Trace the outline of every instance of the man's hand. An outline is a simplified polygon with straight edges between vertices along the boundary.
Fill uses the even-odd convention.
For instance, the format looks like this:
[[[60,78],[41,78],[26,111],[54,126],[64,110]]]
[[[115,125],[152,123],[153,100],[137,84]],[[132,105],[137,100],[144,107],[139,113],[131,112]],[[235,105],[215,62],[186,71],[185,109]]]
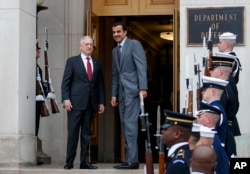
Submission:
[[[73,108],[70,100],[64,100],[63,105],[63,106],[69,113],[71,110],[71,108]]]
[[[117,99],[114,97],[112,97],[111,101],[111,105],[114,107],[118,105]]]
[[[145,98],[147,97],[147,90],[140,90],[140,95],[144,96],[142,97]]]
[[[102,114],[104,112],[105,108],[106,107],[102,104],[100,104],[99,107],[98,114]]]

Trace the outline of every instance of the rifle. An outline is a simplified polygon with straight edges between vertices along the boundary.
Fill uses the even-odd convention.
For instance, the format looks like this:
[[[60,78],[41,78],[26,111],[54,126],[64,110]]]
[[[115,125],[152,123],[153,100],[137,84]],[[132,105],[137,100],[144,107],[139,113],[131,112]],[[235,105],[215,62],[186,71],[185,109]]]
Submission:
[[[205,63],[205,67],[204,74],[206,76],[210,76],[209,70],[211,69],[212,65],[212,59],[213,53],[212,49],[213,47],[213,43],[211,39],[211,27],[209,27],[209,34],[207,43],[207,47],[209,52],[208,57]]]
[[[202,99],[200,80],[200,75],[201,69],[200,71],[199,63],[196,64],[196,58],[194,54],[194,63],[195,61],[194,70],[194,74],[197,75],[198,73],[198,79],[196,93],[197,108],[198,111],[199,109],[199,104]]]
[[[187,78],[186,81],[187,91],[185,101],[185,107],[183,108],[182,113],[187,115],[194,116],[192,115],[193,113],[193,91],[191,83],[192,83],[192,78]]]
[[[162,135],[160,138],[160,143],[161,141],[159,148],[160,146],[159,151],[159,174],[164,174],[165,168],[165,158],[164,145],[162,141]]]
[[[182,111],[183,114],[187,114],[188,110],[187,106],[187,102],[188,98],[187,100],[188,94],[186,91],[185,98],[185,103],[183,108]]]
[[[144,106],[143,96],[140,94],[141,111],[141,112],[140,116],[144,118],[145,116],[146,120],[146,122],[145,126],[146,124],[147,139],[145,141],[145,158],[146,170],[146,174],[154,174],[153,160],[151,146],[150,136],[150,132],[149,127],[150,125],[148,117],[149,116],[148,113],[145,113]]]
[[[51,106],[51,110],[54,115],[54,113],[58,113],[61,111],[59,111],[56,99],[55,93],[52,85],[52,81],[50,75],[50,70],[48,62],[48,57],[47,53],[48,49],[48,32],[47,27],[45,27],[46,39],[44,51],[45,65],[45,82],[47,83],[48,93],[47,98],[51,99],[50,100]]]
[[[157,143],[156,141],[157,146],[154,148],[159,149],[159,154],[158,158],[159,166],[159,174],[164,174],[165,166],[165,159],[164,146],[162,140],[162,136],[160,132],[160,125],[161,117],[160,106],[158,106],[157,111],[157,128],[155,136],[156,136],[156,139]]]
[[[45,99],[45,95],[42,85],[41,81],[41,77],[39,73],[39,69],[37,66],[36,77],[36,101],[39,101],[40,105],[39,103],[40,115],[43,117],[49,116],[49,113],[47,104]]]
[[[187,115],[193,116],[193,94],[192,83],[192,79],[191,78],[187,79],[189,80],[188,89],[188,104],[187,111]]]

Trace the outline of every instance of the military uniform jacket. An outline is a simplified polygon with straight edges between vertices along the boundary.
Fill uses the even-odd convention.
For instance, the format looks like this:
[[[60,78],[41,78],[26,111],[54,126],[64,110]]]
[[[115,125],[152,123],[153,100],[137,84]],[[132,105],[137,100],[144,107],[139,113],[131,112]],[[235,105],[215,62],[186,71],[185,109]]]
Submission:
[[[189,162],[192,155],[192,153],[189,149],[189,146],[187,142],[182,142],[184,143],[180,143],[176,144],[170,148],[168,152],[168,156],[166,160],[166,173],[169,174],[190,174],[190,171]]]
[[[236,115],[238,111],[239,105],[238,97],[238,93],[237,89],[235,92],[236,86],[236,85],[233,80],[229,80],[229,84],[226,87],[221,97],[221,101],[224,107],[228,120],[228,132],[226,140],[225,149],[229,157],[233,154],[236,155],[237,155],[236,147],[236,143],[234,137],[234,136],[239,135],[241,135]]]
[[[232,90],[234,93],[236,100],[236,107],[235,105],[236,109],[235,114],[237,114],[237,113],[239,109],[239,104],[240,106],[238,95],[238,91],[236,82],[235,82],[233,77],[232,76],[229,80],[229,85],[231,86]],[[232,121],[232,127],[234,135],[235,136],[240,136],[241,134],[241,133],[238,122],[236,115],[233,120]]]
[[[230,166],[229,165],[229,158],[228,158],[226,153],[224,149],[221,145],[220,139],[219,138],[217,134],[215,134],[214,138],[213,147],[216,153],[216,160],[217,164],[216,169],[216,174],[227,174],[231,173],[229,171]]]

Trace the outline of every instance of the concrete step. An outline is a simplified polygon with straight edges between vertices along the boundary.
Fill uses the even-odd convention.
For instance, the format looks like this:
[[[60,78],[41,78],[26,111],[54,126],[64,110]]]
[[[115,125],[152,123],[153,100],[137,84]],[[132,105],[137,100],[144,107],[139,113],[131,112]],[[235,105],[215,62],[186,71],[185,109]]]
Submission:
[[[77,165],[72,169],[71,170],[67,170],[63,169],[63,165],[51,164],[36,165],[30,166],[14,166],[0,165],[0,174],[80,174],[129,174],[144,174],[144,170],[145,164],[141,163],[138,170],[118,170],[113,168],[114,164],[115,166],[117,164],[109,163],[99,163],[94,165],[98,167],[98,169],[94,170],[83,169],[79,169]],[[158,174],[158,164],[154,164],[154,174]]]

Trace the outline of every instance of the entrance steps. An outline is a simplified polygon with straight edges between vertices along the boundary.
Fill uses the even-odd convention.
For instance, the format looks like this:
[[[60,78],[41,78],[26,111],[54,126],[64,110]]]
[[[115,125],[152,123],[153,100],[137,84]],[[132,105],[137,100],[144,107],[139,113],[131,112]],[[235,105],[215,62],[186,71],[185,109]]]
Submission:
[[[72,170],[67,170],[63,169],[63,163],[62,165],[48,164],[39,165],[25,166],[11,166],[1,165],[0,163],[0,174],[144,174],[144,168],[145,164],[143,163],[140,164],[139,169],[135,170],[118,170],[113,168],[113,166],[118,164],[110,163],[100,163],[96,164],[93,164],[99,168],[95,170],[83,169],[79,169],[78,167],[80,166],[75,166]],[[154,164],[154,174],[158,174],[158,164]]]

